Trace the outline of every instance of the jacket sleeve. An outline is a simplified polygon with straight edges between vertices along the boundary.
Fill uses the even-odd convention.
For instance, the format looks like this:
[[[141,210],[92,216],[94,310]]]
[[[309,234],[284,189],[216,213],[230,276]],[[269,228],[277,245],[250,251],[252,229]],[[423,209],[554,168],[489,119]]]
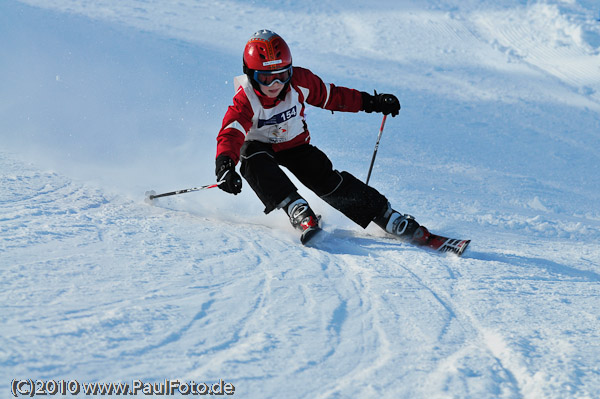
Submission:
[[[248,100],[243,89],[239,89],[233,99],[233,105],[229,106],[223,120],[222,126],[217,136],[217,146],[216,157],[223,155],[229,156],[233,160],[236,165],[239,160],[241,148],[245,140],[246,135],[252,125],[253,112]]]
[[[340,86],[336,86],[332,83],[326,84],[316,75],[307,69],[299,67],[294,67],[293,76],[294,83],[298,86],[305,96],[305,101],[309,104],[318,107],[333,111],[352,112],[357,112],[362,110],[362,96],[360,91]]]

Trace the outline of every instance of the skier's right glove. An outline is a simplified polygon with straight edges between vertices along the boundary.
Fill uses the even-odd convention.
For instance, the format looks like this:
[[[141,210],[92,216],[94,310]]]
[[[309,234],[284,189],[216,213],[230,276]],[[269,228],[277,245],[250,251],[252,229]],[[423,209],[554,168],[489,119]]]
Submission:
[[[242,182],[240,175],[235,170],[235,165],[232,159],[225,155],[219,155],[216,160],[216,171],[217,181],[221,190],[236,195],[241,192]]]
[[[401,107],[398,99],[395,95],[391,94],[384,94],[382,93],[378,94],[375,90],[373,95],[369,94],[365,92],[361,92],[363,105],[362,106],[363,110],[368,113],[375,112],[382,113],[385,115],[391,114],[393,118],[398,115]]]

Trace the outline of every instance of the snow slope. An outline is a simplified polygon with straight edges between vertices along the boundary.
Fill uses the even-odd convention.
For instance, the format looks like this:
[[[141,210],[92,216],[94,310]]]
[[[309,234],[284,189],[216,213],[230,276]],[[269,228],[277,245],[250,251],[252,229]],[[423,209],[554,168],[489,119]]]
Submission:
[[[497,1],[380,1],[374,5],[359,1],[293,2],[90,0],[0,1],[0,77],[0,140],[0,395],[8,398],[12,379],[75,380],[82,382],[159,382],[167,379],[213,383],[222,379],[235,385],[234,397],[351,398],[600,398],[600,249],[600,175],[600,8],[595,0]],[[169,191],[213,182],[215,136],[233,93],[232,77],[241,72],[241,51],[247,38],[258,28],[272,28],[292,46],[295,64],[308,67],[327,81],[361,90],[397,93],[403,106],[399,117],[388,118],[371,181],[399,210],[413,214],[433,231],[474,239],[464,258],[439,255],[390,239],[372,226],[363,232],[305,189],[300,190],[324,218],[329,240],[319,249],[302,247],[283,213],[262,214],[262,206],[247,186],[238,197],[214,189],[160,200],[155,207],[142,202],[145,190]],[[337,168],[365,178],[381,118],[377,114],[333,114],[312,108],[307,117],[314,143],[327,152]]]

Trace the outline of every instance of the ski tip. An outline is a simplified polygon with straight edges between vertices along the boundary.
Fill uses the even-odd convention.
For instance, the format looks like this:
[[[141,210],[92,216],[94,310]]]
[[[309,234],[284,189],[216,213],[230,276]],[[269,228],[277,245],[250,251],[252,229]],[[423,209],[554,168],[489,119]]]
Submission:
[[[155,190],[145,191],[145,200],[144,200],[147,204],[154,205],[155,201],[154,197],[156,194]]]
[[[465,240],[464,244],[462,246],[459,254],[457,255],[461,256],[470,244],[471,240]]]
[[[471,240],[449,239],[437,236],[437,239],[441,238],[444,242],[439,245],[439,241],[430,246],[431,248],[443,253],[450,253],[460,257],[465,251],[470,244]]]
[[[453,248],[449,251],[460,257],[465,251],[469,245],[471,241],[472,240],[463,240],[460,242]]]

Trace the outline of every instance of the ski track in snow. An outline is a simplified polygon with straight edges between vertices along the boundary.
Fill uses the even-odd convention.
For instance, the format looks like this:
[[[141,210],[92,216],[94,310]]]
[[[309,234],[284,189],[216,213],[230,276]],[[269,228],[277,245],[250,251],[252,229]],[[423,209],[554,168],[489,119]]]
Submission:
[[[519,255],[519,248],[527,247],[527,255],[536,251],[525,244],[505,254],[488,242],[490,249],[480,253],[476,245],[464,258],[434,254],[391,239],[333,229],[320,249],[303,247],[267,227],[240,224],[227,226],[186,212],[166,209],[107,195],[95,187],[81,185],[53,172],[44,172],[2,156],[2,199],[2,302],[8,305],[3,312],[2,362],[15,376],[35,374],[36,378],[99,380],[146,378],[159,381],[166,375],[195,381],[227,377],[251,397],[260,392],[269,397],[290,391],[316,397],[368,395],[442,397],[453,391],[469,397],[486,392],[499,397],[548,397],[591,382],[598,373],[589,344],[599,339],[595,295],[600,278],[591,265],[598,264],[597,251],[579,268]],[[545,323],[527,323],[538,301],[556,301]],[[308,383],[319,375],[319,385]],[[159,362],[160,370],[147,366]],[[561,318],[569,322],[553,325]]]
[[[474,239],[464,257],[436,254],[384,236],[374,227],[361,232],[312,196],[310,202],[324,214],[326,235],[313,247],[303,247],[282,214],[265,216],[246,191],[234,199],[217,190],[160,200],[152,207],[130,194],[145,184],[175,184],[197,178],[198,158],[205,158],[231,93],[222,94],[222,68],[211,49],[221,46],[217,57],[239,61],[239,43],[257,28],[250,22],[265,12],[237,1],[196,2],[29,0],[0,4],[0,8],[39,27],[22,27],[24,37],[39,40],[56,21],[65,31],[42,44],[34,52],[12,48],[25,61],[28,85],[5,88],[9,100],[0,109],[12,131],[0,134],[24,153],[0,149],[0,376],[0,395],[6,396],[13,378],[95,381],[160,382],[167,378],[211,383],[223,379],[234,384],[239,397],[348,398],[595,398],[600,396],[600,250],[597,174],[589,173],[598,162],[600,26],[586,14],[593,4],[581,1],[502,2],[386,2],[375,8],[360,2],[307,2],[301,11],[286,1],[269,7],[276,20],[296,19],[299,27],[275,26],[309,67],[357,84],[398,89],[403,95],[402,125],[390,120],[374,173],[373,183],[434,231]],[[359,170],[372,150],[372,138],[362,132],[371,126],[354,115],[334,115],[340,134],[328,135],[329,115],[310,113],[315,138],[343,169]],[[151,87],[176,87],[164,103],[110,109],[115,126],[96,116],[99,101],[87,104],[88,97],[128,102],[151,96],[139,82],[131,82],[138,70]],[[114,155],[113,140],[148,156],[143,165]],[[196,121],[186,122],[190,109],[203,115],[211,140],[192,137],[185,129],[197,131]],[[201,57],[204,76],[177,97],[177,89],[188,88],[188,67],[199,68],[186,57]],[[45,64],[45,51],[58,60],[48,71],[28,66]],[[107,183],[113,175],[134,186],[123,190]],[[98,50],[86,43],[114,42],[117,50]],[[26,163],[39,138],[39,163]],[[103,79],[102,85],[86,78],[88,68]],[[8,79],[20,67],[0,65]],[[201,165],[213,180],[211,162]],[[165,44],[152,35],[163,36],[175,42]],[[103,57],[116,60],[103,70]],[[163,67],[162,56],[178,66]],[[94,123],[108,132],[99,138]],[[123,45],[123,31],[134,37]],[[72,38],[85,32],[81,44]],[[49,9],[23,8],[22,3]],[[223,34],[215,44],[212,32]],[[134,91],[139,97],[118,97]],[[41,101],[30,109],[31,97]],[[61,114],[72,105],[77,112]],[[78,126],[69,119],[89,121]],[[138,127],[136,118],[150,120]],[[81,151],[79,163],[70,156]]]

